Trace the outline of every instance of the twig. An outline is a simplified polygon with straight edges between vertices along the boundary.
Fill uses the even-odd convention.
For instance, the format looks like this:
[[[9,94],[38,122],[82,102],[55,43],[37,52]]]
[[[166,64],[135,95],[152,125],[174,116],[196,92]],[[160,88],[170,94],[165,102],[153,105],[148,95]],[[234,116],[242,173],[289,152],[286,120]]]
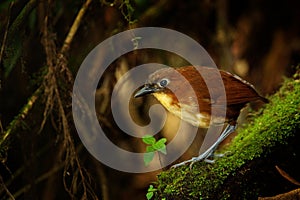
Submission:
[[[57,77],[60,73],[56,73],[58,72],[65,71],[67,78],[71,79],[72,75],[67,67],[67,59],[65,59],[66,54],[70,47],[70,43],[71,43],[78,29],[82,19],[88,7],[92,0],[87,0],[81,8],[72,25],[67,36],[59,53],[56,55],[56,49],[55,44],[52,37],[48,37],[52,34],[48,32],[48,17],[45,18],[42,42],[44,46],[46,54],[47,60],[48,72],[45,78],[45,91],[51,94],[48,98],[46,102],[46,108],[51,108],[44,111],[44,122],[48,113],[52,111],[52,105],[54,101],[56,101],[60,119],[62,120],[62,132],[64,136],[64,144],[66,151],[65,168],[63,174],[63,180],[64,186],[66,190],[73,199],[74,197],[71,185],[70,189],[66,182],[65,178],[68,173],[69,167],[73,168],[75,164],[77,168],[82,182],[83,194],[82,198],[86,200],[89,192],[96,198],[97,198],[93,191],[89,191],[89,184],[86,183],[85,177],[75,150],[74,141],[73,143],[70,131],[69,124],[65,110],[65,106],[62,100],[58,84]],[[77,179],[75,175],[74,176],[71,184],[73,184]],[[53,95],[54,99],[51,99]]]
[[[5,35],[8,37],[4,36],[3,43],[1,48],[1,52],[0,61],[1,61],[4,51],[9,51],[11,50],[8,48],[5,49],[5,45],[4,45],[6,42],[11,43],[13,39],[10,37],[14,36],[26,20],[28,16],[36,5],[37,4],[37,0],[30,0],[25,6],[22,10],[21,12],[14,21]],[[22,120],[24,120],[29,113],[29,112],[38,98],[41,91],[41,87],[39,87],[32,95],[29,99],[28,98],[27,104],[24,105],[20,112],[14,120],[12,120],[7,130],[3,132],[4,133],[0,135],[0,149],[2,149],[4,144],[6,140],[14,129],[15,129],[20,125]]]
[[[21,121],[25,119],[31,109],[38,98],[42,90],[42,86],[40,86],[32,95],[28,100],[27,104],[25,104],[18,115],[10,124],[8,129],[1,135],[0,142],[0,150],[3,146],[2,145],[14,129],[17,128]],[[79,26],[83,16],[85,13],[88,7],[91,2],[91,0],[87,0],[80,10],[64,42],[63,46],[60,51],[60,55],[64,55],[68,49]],[[23,20],[24,22],[24,15],[27,16],[26,14],[30,13],[30,12],[33,8],[37,2],[36,0],[32,0],[23,8],[22,12],[22,16],[21,13],[14,22],[11,27],[9,31],[10,34],[16,32],[18,26]],[[60,59],[63,59],[64,56],[61,56]]]
[[[48,106],[56,101],[59,112],[59,117],[61,118],[64,137],[64,144],[66,148],[66,158],[64,164],[65,168],[64,175],[66,174],[69,166],[73,167],[74,163],[78,169],[82,183],[83,189],[83,198],[87,198],[88,192],[93,195],[96,200],[97,198],[93,191],[89,190],[89,185],[86,183],[85,176],[81,167],[78,157],[77,157],[74,144],[72,140],[67,117],[65,110],[65,105],[61,98],[60,89],[57,82],[57,75],[59,75],[62,70],[66,72],[67,77],[71,80],[71,74],[67,67],[67,61],[65,57],[72,41],[78,29],[83,17],[87,10],[92,0],[87,0],[83,5],[75,19],[65,40],[59,53],[57,53],[55,43],[48,31],[48,15],[46,15],[45,24],[42,31],[43,35],[42,42],[44,46],[47,60],[46,61],[48,68],[48,73],[44,77],[43,84],[34,92],[16,118],[10,124],[8,129],[2,136],[1,134],[0,149],[10,134],[18,127],[20,123],[24,120],[42,92],[47,97],[46,104],[46,109],[44,112],[44,119],[46,119],[49,113],[53,110],[53,106]],[[14,195],[18,196],[21,193],[29,189],[31,185],[26,185]],[[33,6],[37,1],[35,0],[31,0],[21,12],[23,13],[24,9],[28,12],[28,5]],[[14,24],[8,33],[8,37],[11,32],[15,32],[18,28],[15,20]],[[50,173],[38,178],[35,182],[40,182],[50,175],[52,171],[48,172]],[[72,189],[66,188],[72,197]],[[42,128],[43,127],[44,121],[43,119]],[[19,20],[16,22],[23,22]],[[51,97],[50,101],[47,100]],[[50,96],[46,94],[52,94]],[[75,176],[72,182],[75,180]]]
[[[6,186],[1,175],[0,176],[0,184],[3,188],[7,194],[9,196],[10,200],[15,200],[14,196],[13,196]]]
[[[296,180],[283,170],[276,165],[275,167],[281,176],[282,176],[287,180],[292,183],[298,186],[300,186],[300,183]]]
[[[70,47],[70,45],[80,25],[82,19],[89,6],[92,1],[93,0],[87,0],[83,5],[80,10],[73,23],[68,34],[65,39],[64,43],[60,51],[60,54],[64,55],[69,49]]]
[[[4,148],[3,147],[3,145],[14,129],[15,130],[21,124],[22,120],[24,120],[29,113],[29,112],[32,108],[34,104],[37,100],[42,90],[40,86],[32,95],[28,100],[27,102],[23,107],[20,112],[14,120],[10,122],[9,128],[2,134],[1,133],[0,144],[0,149]]]

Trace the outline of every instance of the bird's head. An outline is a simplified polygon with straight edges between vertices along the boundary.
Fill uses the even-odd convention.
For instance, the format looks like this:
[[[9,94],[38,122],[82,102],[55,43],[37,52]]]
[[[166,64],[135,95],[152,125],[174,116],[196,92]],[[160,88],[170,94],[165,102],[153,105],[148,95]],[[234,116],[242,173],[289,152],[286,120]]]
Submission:
[[[199,118],[197,114],[199,113],[198,104],[198,98],[194,86],[197,85],[190,82],[195,77],[199,82],[200,76],[197,70],[193,70],[192,66],[187,68],[180,68],[176,69],[172,68],[164,68],[157,71],[151,74],[150,75],[147,80],[146,83],[137,90],[134,95],[135,98],[144,96],[149,94],[153,94],[153,95],[167,110],[191,124],[198,124]]]
[[[148,94],[153,94],[156,99],[161,103],[168,109],[169,106],[178,104],[178,102],[186,103],[191,104],[191,100],[198,101],[195,94],[195,90],[193,88],[193,84],[190,83],[190,75],[187,73],[170,67],[168,68],[163,68],[154,72],[154,73],[150,74],[145,84],[135,92],[134,96],[135,98],[147,95]]]
[[[135,98],[147,95],[148,94],[153,94],[166,108],[167,106],[165,102],[171,101],[170,104],[177,104],[179,100],[181,103],[192,104],[197,104],[197,96],[199,96],[198,91],[202,90],[203,92],[207,91],[206,84],[199,84],[202,78],[198,71],[192,67],[178,68],[163,68],[154,72],[154,73],[150,74],[145,84],[136,91],[134,95]]]
[[[163,69],[159,70],[150,75],[145,84],[136,92],[134,96],[135,98],[147,95],[147,94],[158,93],[165,93],[169,92],[169,87],[173,85],[172,74],[170,69]]]

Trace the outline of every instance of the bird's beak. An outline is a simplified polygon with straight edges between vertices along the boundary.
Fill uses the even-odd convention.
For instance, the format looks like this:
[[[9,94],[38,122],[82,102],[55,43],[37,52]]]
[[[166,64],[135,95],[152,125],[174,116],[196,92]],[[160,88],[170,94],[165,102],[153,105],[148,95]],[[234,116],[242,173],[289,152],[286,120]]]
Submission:
[[[158,91],[159,90],[155,87],[152,86],[154,85],[146,84],[141,87],[143,88],[140,88],[136,93],[135,91],[134,98],[135,98],[143,96],[149,94],[153,93]]]

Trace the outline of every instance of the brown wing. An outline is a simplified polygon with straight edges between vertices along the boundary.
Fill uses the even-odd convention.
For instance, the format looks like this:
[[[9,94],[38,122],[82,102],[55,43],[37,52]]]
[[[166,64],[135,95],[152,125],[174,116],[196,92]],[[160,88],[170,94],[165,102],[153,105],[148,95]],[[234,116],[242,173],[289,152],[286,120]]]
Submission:
[[[225,96],[226,98],[226,104],[229,105],[241,104],[245,104],[251,101],[260,100],[267,102],[267,100],[259,95],[251,84],[245,81],[239,77],[230,73],[214,68],[208,67],[196,67],[191,66],[187,67],[179,68],[176,70],[187,78],[192,86],[198,97],[198,98],[211,104],[225,104]]]
[[[244,104],[253,101],[260,100],[265,102],[269,101],[268,100],[260,96],[256,90],[255,90],[254,86],[239,77],[228,72],[222,71],[220,71],[222,76],[222,77],[225,87],[227,99],[227,104],[229,105],[240,104]]]
[[[197,95],[200,111],[206,113],[216,115],[216,117],[224,116],[224,109],[226,106],[226,117],[228,121],[234,121],[238,118],[240,111],[245,105],[247,103],[251,101],[260,100],[267,102],[268,100],[265,99],[258,94],[252,85],[237,76],[224,71],[219,70],[214,68],[202,67],[184,67],[183,69],[179,70],[183,75],[187,77],[194,89]],[[216,112],[211,113],[211,108],[214,108]],[[186,95],[189,96],[188,91],[185,91]],[[199,77],[199,70],[201,75]]]

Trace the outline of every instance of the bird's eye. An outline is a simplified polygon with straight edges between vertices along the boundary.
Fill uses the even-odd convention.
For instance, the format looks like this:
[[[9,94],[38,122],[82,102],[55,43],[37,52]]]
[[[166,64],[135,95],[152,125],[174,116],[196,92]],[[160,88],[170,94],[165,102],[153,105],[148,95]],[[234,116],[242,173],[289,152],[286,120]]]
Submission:
[[[169,82],[169,80],[167,79],[162,79],[159,83],[160,86],[163,87],[167,86]]]

